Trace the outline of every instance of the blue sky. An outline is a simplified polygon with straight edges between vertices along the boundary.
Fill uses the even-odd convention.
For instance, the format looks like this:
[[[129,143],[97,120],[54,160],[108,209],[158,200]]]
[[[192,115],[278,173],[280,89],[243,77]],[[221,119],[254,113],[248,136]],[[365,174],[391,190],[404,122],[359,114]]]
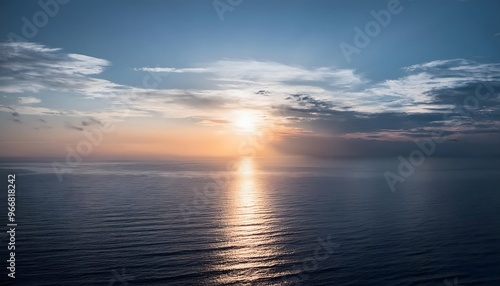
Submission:
[[[320,155],[362,154],[375,143],[385,142],[380,150],[394,150],[396,144],[402,148],[414,140],[431,136],[431,128],[443,131],[450,140],[465,138],[472,143],[463,150],[488,145],[492,151],[498,142],[499,114],[498,98],[500,66],[500,1],[408,1],[227,1],[69,1],[65,5],[53,0],[42,3],[57,3],[57,11],[31,35],[23,33],[23,17],[33,24],[33,16],[43,10],[37,1],[1,1],[0,34],[4,39],[1,47],[0,112],[3,129],[16,131],[21,141],[32,137],[45,142],[42,135],[28,135],[28,130],[40,130],[40,123],[51,122],[45,128],[68,141],[78,135],[71,135],[82,122],[91,118],[109,118],[121,116],[124,96],[135,104],[127,110],[127,128],[149,122],[148,126],[171,124],[185,128],[216,128],[230,133],[231,118],[242,112],[253,113],[257,125],[278,125],[285,138],[275,148],[294,153],[307,153],[311,151],[304,142],[316,142]],[[369,38],[369,43],[347,58],[340,48],[342,42],[355,47],[356,27],[366,32],[366,25],[375,20],[372,13],[389,13],[391,19]],[[443,114],[461,104],[467,96],[473,96],[479,84],[487,84],[491,95],[465,117],[459,114],[443,120]],[[23,37],[27,42],[8,42],[13,34]],[[225,5],[230,9],[221,14],[217,9]],[[359,150],[345,147],[329,148],[335,146],[359,146]],[[397,7],[398,13],[390,13],[390,5]],[[19,153],[15,147],[5,147]],[[55,149],[47,153],[59,153]]]

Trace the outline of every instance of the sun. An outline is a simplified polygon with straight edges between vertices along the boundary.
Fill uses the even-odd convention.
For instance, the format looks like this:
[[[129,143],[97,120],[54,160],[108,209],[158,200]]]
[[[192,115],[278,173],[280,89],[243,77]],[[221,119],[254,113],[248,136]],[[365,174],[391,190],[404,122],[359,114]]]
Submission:
[[[250,111],[242,111],[237,113],[235,118],[233,122],[238,131],[243,132],[251,133],[256,132],[258,120],[258,116],[254,113]]]

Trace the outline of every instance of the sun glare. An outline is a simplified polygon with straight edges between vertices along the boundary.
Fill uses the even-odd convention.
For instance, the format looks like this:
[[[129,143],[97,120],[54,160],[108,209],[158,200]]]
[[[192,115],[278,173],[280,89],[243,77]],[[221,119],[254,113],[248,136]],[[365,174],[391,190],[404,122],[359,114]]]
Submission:
[[[234,119],[234,124],[238,131],[245,132],[255,132],[258,119],[258,117],[255,113],[244,111],[246,112],[239,112],[235,120]]]

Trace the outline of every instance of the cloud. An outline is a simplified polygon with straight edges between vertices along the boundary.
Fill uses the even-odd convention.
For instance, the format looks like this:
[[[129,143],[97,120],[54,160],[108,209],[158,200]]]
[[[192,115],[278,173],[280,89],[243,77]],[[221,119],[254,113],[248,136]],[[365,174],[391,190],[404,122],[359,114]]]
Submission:
[[[14,106],[14,108],[9,106],[0,105],[0,111],[8,112],[15,109],[17,114],[30,115],[69,115],[73,112],[61,111],[44,107],[39,107],[23,105]]]
[[[101,121],[97,119],[91,117],[90,119],[89,117],[89,119],[85,121],[84,119],[82,122],[82,126],[94,126],[96,125],[101,126],[103,125]]]
[[[421,113],[428,113],[439,112],[435,110],[453,108],[453,105],[445,103],[439,99],[451,90],[456,90],[467,87],[474,86],[474,88],[481,83],[491,82],[495,83],[500,81],[500,63],[487,64],[483,64],[462,59],[455,59],[453,60],[441,60],[410,66],[403,69],[409,74],[397,79],[384,81],[366,89],[365,92],[372,99],[364,102],[373,103],[357,110],[367,112],[398,112]],[[474,93],[474,89],[469,95]]]
[[[102,121],[92,117],[91,117],[86,120],[82,120],[81,122],[81,126],[65,121],[65,127],[68,129],[79,131],[84,131],[86,127],[97,126],[101,126],[103,125]]]
[[[81,111],[72,109],[62,110],[55,109],[44,107],[22,105],[18,105],[13,107],[9,106],[0,105],[0,112],[10,112],[14,109],[16,114],[30,115],[35,116],[54,116],[75,117],[82,118],[91,116],[100,120],[106,120],[121,121],[125,118],[130,117],[142,117],[151,116],[148,112],[139,110],[129,109],[124,108],[108,109],[92,111]]]
[[[0,43],[0,91],[8,93],[37,92],[44,90],[54,90],[66,92],[78,92],[83,94],[101,96],[107,92],[106,88],[115,88],[119,86],[103,79],[92,78],[88,76],[101,73],[110,63],[106,60],[78,54],[68,54],[57,48],[48,48],[39,44],[23,42]]]
[[[339,105],[339,109],[343,109],[345,103],[354,104],[351,90],[359,88],[368,81],[353,70],[328,67],[308,68],[268,61],[242,60],[220,60],[201,67],[185,69],[181,68],[137,68],[136,70],[155,72],[186,72],[190,71],[203,72],[211,85],[209,89],[199,90],[170,90],[148,91],[147,99],[141,101],[141,105],[148,104],[150,108],[162,109],[166,117],[181,115],[193,117],[205,117],[220,113],[220,110],[240,108],[247,109],[272,110],[281,105],[299,106],[300,102],[293,102],[285,100],[292,94],[308,94],[312,101],[336,101],[332,106]],[[170,99],[169,103],[159,102],[158,97]],[[136,94],[142,94],[139,90]]]
[[[259,61],[247,60],[243,61],[227,60],[223,60],[215,63],[207,68],[215,74],[215,80],[222,84],[222,88],[225,84],[230,83],[236,86],[243,86],[248,85],[259,86],[272,86],[275,90],[268,90],[272,92],[301,93],[312,93],[316,92],[321,93],[326,97],[333,95],[333,92],[342,92],[355,89],[367,82],[363,77],[355,73],[355,71],[350,69],[342,69],[331,67],[305,68],[300,66],[288,65],[267,61]]]
[[[84,131],[84,128],[80,127],[68,122],[65,122],[65,127],[68,129],[79,131]]]
[[[323,81],[327,84],[330,84],[339,87],[351,87],[363,83],[364,79],[355,74],[354,70],[348,69],[337,69],[329,67],[322,67],[310,69],[298,66],[292,66],[270,61],[240,60],[220,60],[202,68],[176,68],[162,67],[150,68],[144,67],[134,69],[138,71],[159,72],[184,73],[211,73],[217,76],[216,80],[221,80],[238,82],[248,82],[271,83],[294,81]]]
[[[255,94],[266,95],[266,96],[270,94],[270,92],[265,90],[260,90],[256,92],[255,93]]]
[[[210,119],[212,118],[205,119],[199,118],[195,118],[199,123],[200,124],[210,126],[223,126],[231,124],[231,121],[226,119]]]
[[[183,68],[177,69],[179,68],[158,67],[154,68],[143,67],[141,68],[136,68],[133,70],[140,71],[148,72],[167,73],[201,73],[208,72],[207,69],[201,68]]]
[[[33,97],[19,97],[18,101],[20,105],[21,104],[33,104],[40,103],[41,101],[41,99]]]
[[[323,109],[343,111],[349,110],[364,113],[400,112],[405,113],[434,113],[453,108],[453,103],[440,100],[446,90],[462,88],[483,81],[499,81],[500,64],[483,64],[462,59],[433,61],[403,68],[407,75],[395,79],[391,79],[376,83],[372,83],[351,69],[336,69],[331,67],[307,68],[266,61],[238,60],[221,60],[199,69],[211,74],[211,78],[215,84],[214,90],[204,92],[220,95],[224,98],[237,98],[241,104],[258,105],[250,94],[265,95],[273,94],[269,99],[258,98],[262,105],[278,105],[283,104],[295,108],[302,108],[313,105],[321,105]],[[289,100],[299,94],[304,95],[299,99]],[[199,98],[194,98],[190,103],[195,103]],[[184,70],[182,69],[166,68],[170,70]],[[202,91],[191,91],[197,93]]]
[[[22,122],[19,117],[20,117],[20,114],[16,111],[12,112],[11,115],[15,118],[12,118],[13,121],[17,123],[22,123]]]

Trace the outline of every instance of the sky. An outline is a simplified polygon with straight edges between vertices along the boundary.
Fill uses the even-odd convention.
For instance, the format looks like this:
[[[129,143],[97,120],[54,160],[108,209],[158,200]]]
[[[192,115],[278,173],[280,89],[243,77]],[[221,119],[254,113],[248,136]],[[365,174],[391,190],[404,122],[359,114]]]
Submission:
[[[354,1],[187,0],[171,1],[24,0],[0,1],[0,157],[50,157],[64,156],[73,149],[87,156],[127,158],[186,156],[300,155],[325,157],[336,156],[396,156],[414,150],[419,142],[436,142],[435,156],[499,155],[500,129],[500,2],[492,0],[459,0],[425,1],[414,0]]]

